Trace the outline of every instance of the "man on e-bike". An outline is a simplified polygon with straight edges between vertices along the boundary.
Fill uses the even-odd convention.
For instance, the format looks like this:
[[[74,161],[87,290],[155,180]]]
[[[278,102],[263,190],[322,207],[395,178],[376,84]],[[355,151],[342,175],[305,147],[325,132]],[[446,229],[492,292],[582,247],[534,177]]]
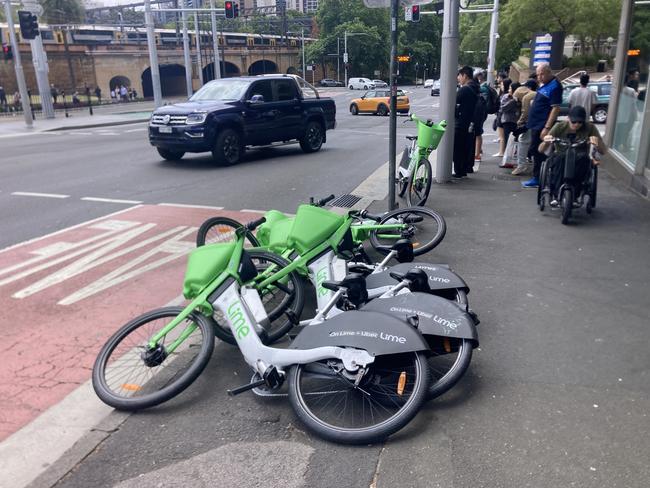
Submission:
[[[565,159],[566,145],[561,145],[559,141],[569,141],[573,143],[582,141],[589,142],[576,147],[575,168],[572,182],[578,190],[590,175],[592,160],[594,165],[598,165],[601,157],[607,150],[606,146],[594,124],[588,122],[585,109],[580,106],[573,106],[569,112],[568,121],[556,122],[550,132],[539,146],[539,153],[545,153],[550,149],[550,145],[555,142],[555,150],[549,161],[549,183],[551,194],[551,200],[550,204],[554,207],[558,205],[558,192],[563,182],[565,171]],[[590,157],[590,145],[594,146],[597,151]],[[580,195],[580,191],[575,191],[575,199]]]

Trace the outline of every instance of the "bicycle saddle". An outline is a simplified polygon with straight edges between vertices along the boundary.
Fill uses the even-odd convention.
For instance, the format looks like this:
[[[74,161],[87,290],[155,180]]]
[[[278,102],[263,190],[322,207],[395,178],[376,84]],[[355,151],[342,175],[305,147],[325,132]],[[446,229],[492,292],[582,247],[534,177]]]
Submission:
[[[418,136],[416,135],[409,135],[405,136],[408,140],[416,140]]]
[[[365,278],[362,274],[354,273],[350,273],[342,281],[323,281],[321,284],[322,287],[336,292],[340,288],[345,288],[347,299],[356,306],[366,302],[368,299],[368,295]]]

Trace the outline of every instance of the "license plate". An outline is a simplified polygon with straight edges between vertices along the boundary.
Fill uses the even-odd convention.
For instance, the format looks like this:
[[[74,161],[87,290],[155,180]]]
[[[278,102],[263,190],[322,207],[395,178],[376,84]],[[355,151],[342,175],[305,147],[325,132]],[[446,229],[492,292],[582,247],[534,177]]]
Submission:
[[[162,126],[164,127],[159,127],[159,133],[172,133],[172,127]]]

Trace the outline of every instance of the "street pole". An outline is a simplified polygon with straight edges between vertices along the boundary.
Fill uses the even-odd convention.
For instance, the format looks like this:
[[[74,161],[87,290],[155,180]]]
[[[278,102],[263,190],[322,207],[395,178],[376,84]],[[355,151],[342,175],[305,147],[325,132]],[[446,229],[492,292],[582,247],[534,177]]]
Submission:
[[[440,72],[441,88],[440,100],[441,118],[447,122],[447,130],[437,151],[436,168],[436,182],[441,183],[449,182],[451,175],[451,169],[453,157],[455,114],[458,57],[459,45],[459,0],[444,0],[444,7],[441,60]]]
[[[30,108],[29,97],[21,61],[21,57],[14,29],[8,29],[14,58],[14,66],[25,120],[26,125],[30,128],[33,127],[33,120]],[[9,26],[13,26],[12,12],[11,9],[10,0],[5,0],[5,17]]]
[[[388,211],[392,210],[396,208],[395,195],[396,152],[396,127],[397,83],[396,69],[398,34],[398,22],[397,18],[399,9],[399,0],[391,0],[390,19],[391,40],[390,63],[390,78],[389,82],[391,91],[390,106],[389,135],[389,147],[388,192],[389,196],[388,203]],[[346,76],[346,86],[347,84],[347,74]]]
[[[44,117],[51,119],[55,117],[54,112],[53,103],[50,92],[50,86],[48,76],[49,69],[40,34],[34,39],[30,40],[30,44],[32,52],[32,56],[36,77],[37,84],[41,100],[41,110]]]
[[[301,28],[301,32],[302,52],[302,68],[303,76],[306,76],[305,70],[306,66],[305,59],[305,54],[304,35],[304,28],[305,27]]]
[[[498,32],[499,4],[499,0],[494,0],[491,20],[490,35],[488,53],[488,63],[487,82],[489,86],[492,86],[494,82],[494,72],[496,49],[497,40],[499,35]]]
[[[144,0],[145,20],[147,35],[147,41],[149,54],[152,88],[155,108],[162,106],[162,99],[160,73],[159,69],[157,51],[155,43],[155,37],[153,21],[151,10],[150,0]]]
[[[337,37],[337,82],[340,82],[340,38]]]
[[[348,83],[348,68],[347,70],[348,62],[347,41],[347,31],[345,31],[344,34],[344,72],[345,86],[347,89]],[[392,69],[391,72],[392,74]]]
[[[198,18],[198,13],[194,12],[195,35],[196,41],[196,51],[197,55],[196,56],[198,69],[198,73],[201,86],[204,84],[202,69],[202,63],[200,43],[200,28]]]
[[[211,14],[211,20],[212,34],[214,57],[214,73],[215,79],[221,79],[220,66],[219,50],[218,41],[218,36],[216,16],[215,10],[214,12],[215,4],[214,0],[210,0]]]
[[[187,23],[187,12],[185,9],[187,8],[187,4],[186,0],[182,0],[182,6],[183,10],[182,15],[183,42],[184,58],[186,81],[186,90],[188,98],[192,96],[193,92],[192,83],[192,67],[190,53],[190,49],[188,32]]]

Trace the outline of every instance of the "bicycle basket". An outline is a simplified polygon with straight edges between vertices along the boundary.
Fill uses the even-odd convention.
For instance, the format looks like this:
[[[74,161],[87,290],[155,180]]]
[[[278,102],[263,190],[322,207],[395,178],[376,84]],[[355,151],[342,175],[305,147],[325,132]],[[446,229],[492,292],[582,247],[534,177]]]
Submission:
[[[432,126],[428,126],[423,122],[418,121],[418,147],[429,148],[436,150],[446,130],[446,122],[442,121],[438,124],[433,124]]]
[[[265,213],[266,221],[257,228],[256,236],[261,245],[274,252],[281,254],[287,247],[287,237],[293,224],[294,219],[278,211],[271,210]]]
[[[216,277],[225,270],[228,264],[235,247],[235,243],[218,243],[199,247],[192,251],[189,256],[183,286],[183,294],[186,299],[193,299]]]
[[[327,210],[311,205],[300,205],[287,239],[287,243],[301,254],[303,254],[320,244],[332,235],[345,221],[344,217]]]

